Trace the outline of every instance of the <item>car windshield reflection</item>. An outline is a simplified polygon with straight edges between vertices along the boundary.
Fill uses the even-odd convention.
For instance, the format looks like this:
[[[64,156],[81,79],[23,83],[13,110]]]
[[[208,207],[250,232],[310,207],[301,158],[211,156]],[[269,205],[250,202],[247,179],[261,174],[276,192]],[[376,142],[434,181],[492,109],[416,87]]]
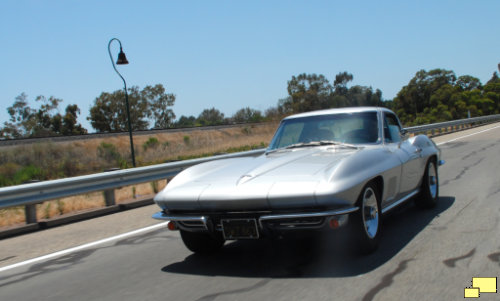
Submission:
[[[282,122],[270,144],[269,151],[280,149],[285,149],[336,144],[340,144],[354,147],[359,144],[371,144],[380,143],[378,121],[376,112],[361,112],[359,113],[349,113],[321,115],[287,119]]]

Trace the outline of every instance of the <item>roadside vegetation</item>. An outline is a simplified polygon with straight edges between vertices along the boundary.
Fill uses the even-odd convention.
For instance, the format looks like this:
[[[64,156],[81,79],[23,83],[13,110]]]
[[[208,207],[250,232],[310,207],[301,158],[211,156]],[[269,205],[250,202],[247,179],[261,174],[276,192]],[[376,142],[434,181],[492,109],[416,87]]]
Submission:
[[[117,136],[112,138],[79,140],[65,142],[28,144],[20,146],[8,146],[0,147],[0,185],[6,186],[66,177],[96,173],[115,168],[126,168],[131,167],[129,136]],[[266,147],[276,128],[278,123],[267,123],[258,125],[217,130],[208,130],[135,136],[134,140],[137,165],[142,166],[195,158],[212,156],[216,154],[236,152]],[[37,216],[39,220],[47,219],[77,211],[103,207],[105,203],[103,193],[99,192],[56,200],[37,205]],[[116,203],[126,202],[147,195],[151,196],[165,186],[165,181],[141,184],[116,190]],[[0,227],[6,227],[25,222],[24,207],[18,207],[0,210]]]

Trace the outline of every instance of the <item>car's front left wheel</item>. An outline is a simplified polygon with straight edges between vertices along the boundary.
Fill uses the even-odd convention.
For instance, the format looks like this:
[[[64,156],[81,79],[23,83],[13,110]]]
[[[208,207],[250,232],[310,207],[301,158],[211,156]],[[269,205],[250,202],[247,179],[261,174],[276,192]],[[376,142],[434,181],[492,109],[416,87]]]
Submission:
[[[193,252],[205,254],[209,253],[213,253],[217,251],[224,245],[225,241],[221,233],[196,232],[192,232],[180,230],[180,234],[183,242],[187,248]]]
[[[377,187],[373,181],[364,187],[357,202],[358,208],[360,209],[353,214],[352,227],[356,247],[359,252],[366,254],[373,252],[378,246],[381,229],[381,219],[380,198]]]
[[[425,208],[432,208],[436,206],[438,201],[439,195],[439,182],[437,166],[435,161],[432,157],[427,163],[425,172],[423,177],[419,195],[415,199],[415,203],[418,207]]]

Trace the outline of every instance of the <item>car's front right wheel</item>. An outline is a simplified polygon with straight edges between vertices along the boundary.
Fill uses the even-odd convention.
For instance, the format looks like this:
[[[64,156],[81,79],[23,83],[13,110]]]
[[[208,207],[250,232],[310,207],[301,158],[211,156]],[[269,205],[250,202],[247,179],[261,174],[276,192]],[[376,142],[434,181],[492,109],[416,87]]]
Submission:
[[[202,254],[213,253],[217,251],[224,245],[225,241],[220,233],[196,232],[192,232],[180,230],[180,234],[183,242],[187,248],[193,252]]]
[[[378,246],[381,229],[381,213],[379,196],[377,186],[372,181],[364,187],[357,202],[358,209],[352,216],[353,219],[351,227],[353,232],[355,246],[358,251],[363,254],[368,254],[373,252]]]

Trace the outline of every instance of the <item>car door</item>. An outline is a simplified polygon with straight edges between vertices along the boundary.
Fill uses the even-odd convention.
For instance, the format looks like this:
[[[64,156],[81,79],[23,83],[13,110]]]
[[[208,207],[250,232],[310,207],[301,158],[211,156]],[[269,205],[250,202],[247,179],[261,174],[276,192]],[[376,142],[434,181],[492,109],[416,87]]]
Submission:
[[[384,142],[387,148],[399,158],[402,164],[399,188],[399,198],[403,197],[414,190],[418,184],[420,175],[420,162],[421,154],[420,149],[412,145],[410,141],[400,133],[402,129],[398,119],[395,115],[389,112],[384,112],[383,128],[384,136]]]

